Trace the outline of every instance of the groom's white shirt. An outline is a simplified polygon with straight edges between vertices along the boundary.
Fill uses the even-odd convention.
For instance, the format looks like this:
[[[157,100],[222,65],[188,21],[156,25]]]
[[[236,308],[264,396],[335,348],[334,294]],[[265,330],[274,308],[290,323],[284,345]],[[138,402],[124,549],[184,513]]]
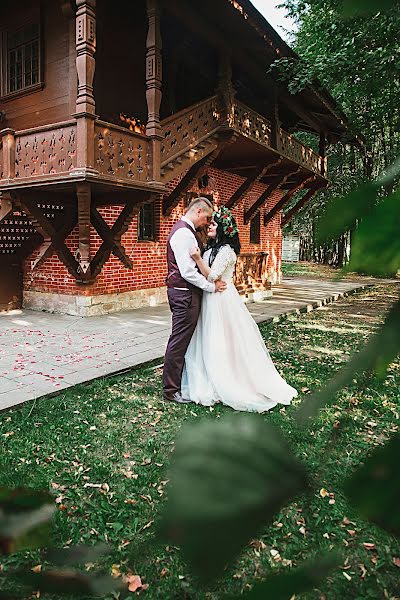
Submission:
[[[184,216],[180,219],[189,224],[193,232],[186,227],[182,227],[175,232],[170,240],[170,244],[175,256],[176,261],[181,275],[186,281],[207,292],[215,292],[215,284],[210,282],[197,270],[195,262],[190,255],[190,250],[198,244],[194,234],[195,227],[191,220]],[[183,288],[175,288],[178,289],[185,289]]]

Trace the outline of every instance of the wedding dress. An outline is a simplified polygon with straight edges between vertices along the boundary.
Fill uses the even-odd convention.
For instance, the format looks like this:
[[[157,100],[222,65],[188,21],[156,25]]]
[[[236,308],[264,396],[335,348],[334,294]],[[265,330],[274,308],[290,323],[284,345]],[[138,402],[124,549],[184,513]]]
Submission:
[[[274,366],[257,326],[234,286],[233,279],[236,261],[236,254],[230,246],[226,245],[220,249],[212,265],[208,280],[212,282],[219,278],[227,283],[227,289],[221,293],[203,293],[201,310],[196,329],[186,352],[181,391],[184,398],[190,398],[193,402],[207,406],[222,402],[236,410],[261,412],[269,410],[278,403],[287,404],[297,395],[297,391],[286,383]],[[211,250],[207,250],[202,259],[208,264]]]

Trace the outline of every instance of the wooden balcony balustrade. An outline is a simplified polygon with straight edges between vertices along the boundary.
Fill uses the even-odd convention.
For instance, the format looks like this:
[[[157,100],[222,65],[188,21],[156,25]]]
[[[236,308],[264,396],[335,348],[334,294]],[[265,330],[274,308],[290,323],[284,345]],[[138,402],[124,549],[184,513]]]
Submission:
[[[174,172],[166,178],[171,178],[187,167],[185,163],[181,168],[182,161],[192,153],[193,164],[193,153],[197,155],[194,160],[200,160],[205,154],[205,144],[217,135],[220,130],[228,128],[275,152],[300,166],[304,167],[315,174],[324,177],[326,173],[326,160],[282,129],[278,131],[276,137],[271,122],[265,117],[240,102],[235,100],[230,110],[221,109],[218,96],[214,96],[170,116],[161,122],[163,139],[161,146],[161,159],[162,175],[165,175],[167,169]]]
[[[160,148],[162,175],[168,170],[173,172],[165,181],[175,174],[178,163],[181,171],[205,156],[216,148],[218,133],[230,129],[320,176],[325,176],[327,161],[280,128],[276,141],[270,121],[240,102],[235,101],[230,111],[221,110],[218,96],[213,96],[170,116],[162,122],[162,140]],[[16,132],[7,129],[0,132],[0,183],[37,181],[69,176],[77,168],[78,142],[76,121],[71,120]],[[149,137],[97,119],[94,124],[94,176],[127,182],[144,184],[151,180],[151,142]]]

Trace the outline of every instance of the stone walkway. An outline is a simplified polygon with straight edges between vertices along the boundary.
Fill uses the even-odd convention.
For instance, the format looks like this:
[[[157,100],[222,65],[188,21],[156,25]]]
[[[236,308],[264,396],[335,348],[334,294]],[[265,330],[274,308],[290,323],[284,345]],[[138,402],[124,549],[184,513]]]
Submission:
[[[76,384],[87,382],[102,376],[118,373],[149,361],[163,357],[170,329],[170,312],[167,303],[156,307],[149,307],[98,317],[84,318],[24,310],[0,313],[0,410],[46,395],[57,393]],[[350,293],[364,288],[370,283],[366,280],[352,281],[331,281],[307,278],[289,278],[281,285],[273,288],[273,297],[265,301],[248,305],[249,310],[256,322],[269,322],[291,313],[309,311]]]

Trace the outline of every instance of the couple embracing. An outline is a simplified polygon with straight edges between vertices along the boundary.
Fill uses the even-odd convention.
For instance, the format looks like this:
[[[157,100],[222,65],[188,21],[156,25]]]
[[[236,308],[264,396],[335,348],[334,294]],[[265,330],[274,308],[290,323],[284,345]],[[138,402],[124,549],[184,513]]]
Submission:
[[[210,406],[220,402],[236,410],[263,412],[269,410],[278,403],[287,404],[297,395],[296,390],[287,384],[275,368],[257,326],[234,286],[233,279],[237,257],[240,251],[240,243],[237,225],[231,212],[223,206],[215,213],[212,204],[207,198],[201,197],[192,200],[184,216],[174,224],[167,241],[168,276],[166,280],[169,304],[172,312],[172,331],[166,350],[163,375],[164,399],[183,403],[190,402]],[[202,244],[197,232],[208,225],[208,243],[203,255],[201,251]]]

